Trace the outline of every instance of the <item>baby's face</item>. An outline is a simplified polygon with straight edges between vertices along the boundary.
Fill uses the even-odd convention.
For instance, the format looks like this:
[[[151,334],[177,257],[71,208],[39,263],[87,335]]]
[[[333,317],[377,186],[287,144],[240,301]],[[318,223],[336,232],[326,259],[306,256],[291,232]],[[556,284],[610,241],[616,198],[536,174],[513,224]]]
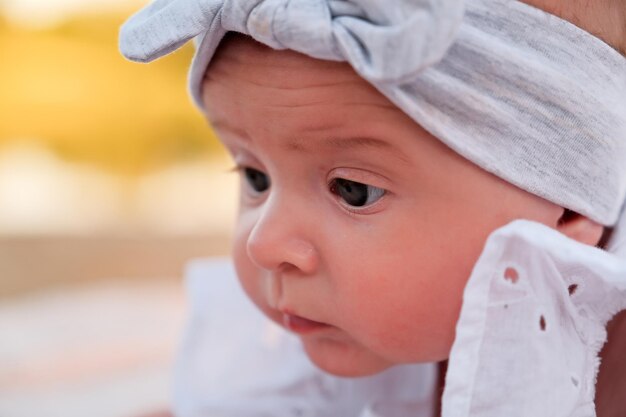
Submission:
[[[375,373],[395,364],[443,360],[449,353],[460,308],[463,288],[490,232],[514,219],[525,218],[553,225],[560,215],[559,207],[520,190],[467,162],[430,135],[357,75],[347,64],[316,60],[290,51],[274,51],[238,36],[224,41],[209,70],[204,85],[204,98],[210,121],[241,170],[241,200],[233,255],[239,279],[248,295],[269,318],[298,334],[310,359],[324,370],[339,375],[354,376]]]

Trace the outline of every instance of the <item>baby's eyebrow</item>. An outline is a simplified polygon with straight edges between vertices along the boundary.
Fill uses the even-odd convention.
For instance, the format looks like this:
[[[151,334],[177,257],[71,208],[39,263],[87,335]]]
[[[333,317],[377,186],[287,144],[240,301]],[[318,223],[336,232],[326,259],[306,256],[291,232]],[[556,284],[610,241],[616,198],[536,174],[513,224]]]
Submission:
[[[250,137],[249,137],[247,132],[243,129],[238,128],[220,120],[210,120],[209,123],[213,130],[217,130],[228,131],[245,141],[250,141]]]
[[[343,137],[339,138],[336,137],[317,140],[312,140],[294,139],[288,142],[283,145],[284,149],[294,152],[303,153],[310,153],[316,148],[320,146],[324,148],[332,149],[345,150],[357,148],[366,148],[382,150],[389,152],[393,154],[404,162],[410,164],[409,160],[405,154],[388,142],[377,138],[367,137]]]
[[[280,146],[287,151],[301,153],[312,153],[318,147],[334,150],[365,149],[369,148],[388,152],[406,164],[411,165],[410,159],[400,150],[388,142],[377,138],[356,136],[358,137],[332,137],[321,139],[292,139]],[[245,142],[250,142],[251,139],[245,130],[233,126],[220,120],[212,120],[210,123],[214,129],[229,131]]]

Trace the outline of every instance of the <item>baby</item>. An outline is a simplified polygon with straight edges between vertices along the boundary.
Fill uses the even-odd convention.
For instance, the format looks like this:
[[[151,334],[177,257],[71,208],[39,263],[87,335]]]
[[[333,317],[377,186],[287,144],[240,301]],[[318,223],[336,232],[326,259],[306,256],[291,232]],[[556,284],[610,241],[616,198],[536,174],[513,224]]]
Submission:
[[[537,173],[525,172],[514,162],[530,153],[545,154],[539,145],[521,145],[519,153],[510,142],[488,159],[471,148],[491,152],[495,142],[476,142],[470,149],[448,138],[447,120],[458,113],[455,104],[436,99],[445,93],[428,91],[438,75],[429,73],[429,66],[438,61],[436,46],[423,49],[425,58],[413,69],[397,75],[386,63],[404,52],[370,48],[386,62],[376,67],[377,56],[355,57],[346,46],[347,64],[311,45],[308,57],[294,34],[293,46],[266,33],[274,23],[261,16],[252,24],[223,23],[225,36],[211,35],[220,20],[209,18],[199,48],[208,43],[216,51],[206,60],[199,54],[194,64],[203,70],[191,75],[192,93],[235,162],[241,175],[241,193],[233,256],[237,275],[247,295],[267,317],[297,335],[310,360],[327,373],[352,377],[376,374],[394,365],[447,360],[450,355],[468,281],[491,233],[519,218],[539,223],[588,246],[599,245],[606,227],[614,224],[622,201],[593,206],[602,198],[587,193],[586,186],[566,172],[546,173],[543,166]],[[606,0],[590,9],[586,1],[529,0],[529,4],[571,21],[621,51],[626,45],[626,8],[621,1]],[[453,131],[464,130],[469,137],[478,137],[479,119],[461,111]],[[468,85],[477,85],[508,105],[507,91],[485,79],[466,80]],[[424,105],[414,112],[402,97],[428,97],[430,93],[439,113]],[[205,15],[219,7],[209,5],[179,13],[173,7],[170,14],[193,21],[193,12]],[[192,28],[178,39],[161,42],[166,53],[190,38]],[[586,157],[576,161],[576,151],[564,164],[578,171],[585,170]],[[448,27],[439,42],[444,55],[454,38]],[[455,25],[462,16],[451,11],[437,28]],[[391,19],[402,18],[407,1],[385,6],[399,11]],[[424,86],[405,87],[418,74],[425,74]],[[154,15],[166,20],[168,8],[156,3]],[[472,92],[454,84],[449,90],[469,98]],[[492,137],[503,135],[502,130],[493,135],[487,122],[480,132]],[[611,59],[626,68],[626,60],[604,51]],[[369,4],[364,16],[378,12],[376,4]],[[483,97],[474,107],[488,108],[490,102]],[[515,283],[518,272],[511,269],[507,278]],[[606,72],[598,72],[597,79],[610,80]],[[253,32],[257,40],[236,32]],[[532,102],[526,112],[536,118]],[[583,35],[574,31],[570,42]],[[507,163],[516,174],[506,174]],[[561,176],[552,186],[550,176]],[[578,126],[574,132],[594,127]],[[435,17],[439,6],[431,5]],[[487,62],[492,72],[495,60]],[[248,15],[254,21],[256,9]]]
[[[204,98],[209,119],[242,173],[241,197],[233,257],[238,275],[248,295],[267,316],[300,335],[309,358],[326,372],[347,376],[360,376],[378,372],[394,364],[443,360],[449,355],[465,284],[490,232],[519,218],[541,222],[587,244],[595,245],[602,235],[602,226],[586,217],[568,213],[558,205],[517,188],[464,159],[419,126],[344,63],[316,60],[291,51],[276,51],[238,34],[223,40],[204,80]]]

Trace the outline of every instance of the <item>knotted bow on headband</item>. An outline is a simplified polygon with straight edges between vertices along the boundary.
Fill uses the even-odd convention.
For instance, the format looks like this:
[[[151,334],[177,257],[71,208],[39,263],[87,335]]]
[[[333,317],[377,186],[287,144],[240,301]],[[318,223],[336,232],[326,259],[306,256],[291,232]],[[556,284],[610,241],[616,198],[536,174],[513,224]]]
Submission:
[[[175,50],[195,36],[198,46],[190,72],[190,90],[196,104],[202,109],[202,80],[207,67],[220,41],[229,30],[244,33],[275,49],[291,49],[319,59],[347,61],[362,76],[423,127],[455,151],[486,170],[525,190],[607,225],[615,223],[626,194],[626,58],[598,39],[572,24],[515,0],[397,0],[386,2],[378,0],[157,0],[129,19],[121,29],[120,48],[125,57],[138,61],[150,61]]]
[[[248,34],[275,49],[291,49],[321,59],[342,61],[348,59],[362,76],[373,81],[386,82],[410,78],[426,67],[440,60],[452,43],[463,14],[463,0],[394,0],[393,7],[379,0],[350,1],[332,0],[326,1],[294,0],[157,0],[140,12],[123,27],[121,48],[124,55],[133,60],[149,61],[173,51],[191,39],[207,31],[234,31]],[[415,37],[417,28],[420,35]]]

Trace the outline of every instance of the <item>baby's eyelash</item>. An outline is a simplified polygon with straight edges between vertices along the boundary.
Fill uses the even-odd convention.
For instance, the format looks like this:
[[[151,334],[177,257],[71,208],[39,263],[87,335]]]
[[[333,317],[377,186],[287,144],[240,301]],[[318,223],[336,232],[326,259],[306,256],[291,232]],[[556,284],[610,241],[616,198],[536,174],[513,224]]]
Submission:
[[[368,184],[343,178],[333,178],[328,185],[330,192],[335,195],[346,209],[353,212],[364,213],[371,209],[382,199],[386,196],[387,192],[385,189]]]

